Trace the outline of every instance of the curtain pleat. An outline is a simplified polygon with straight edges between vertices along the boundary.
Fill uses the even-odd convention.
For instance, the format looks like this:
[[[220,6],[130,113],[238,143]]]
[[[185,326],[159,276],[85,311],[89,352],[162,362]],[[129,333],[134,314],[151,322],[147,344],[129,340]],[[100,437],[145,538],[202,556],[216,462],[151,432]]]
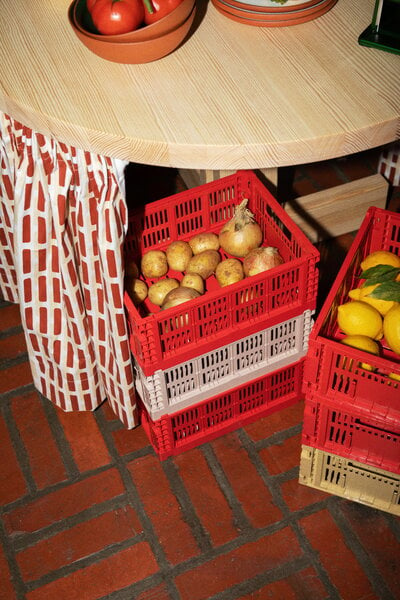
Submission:
[[[126,427],[133,428],[137,423],[133,374],[123,299],[123,247],[127,224],[127,210],[121,182],[121,162],[71,147],[36,133],[0,112],[0,289],[5,300],[19,303],[33,377],[35,386],[43,395],[65,411],[93,410],[106,399]]]

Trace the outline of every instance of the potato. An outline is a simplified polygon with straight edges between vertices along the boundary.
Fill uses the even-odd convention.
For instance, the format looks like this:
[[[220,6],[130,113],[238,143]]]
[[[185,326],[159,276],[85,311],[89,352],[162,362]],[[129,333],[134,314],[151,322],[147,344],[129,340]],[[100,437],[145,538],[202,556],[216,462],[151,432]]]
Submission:
[[[206,250],[200,253],[193,256],[189,262],[187,269],[187,273],[194,273],[199,275],[205,280],[214,273],[216,268],[218,264],[221,260],[220,254],[215,250]]]
[[[202,252],[208,250],[218,250],[220,246],[219,239],[218,235],[211,233],[201,233],[196,235],[189,240],[189,244],[192,250],[194,255],[200,254]]]
[[[126,289],[134,304],[138,305],[143,302],[146,298],[148,294],[148,287],[146,283],[140,279],[132,277],[128,277],[126,281]]]
[[[137,265],[134,261],[130,260],[127,260],[125,264],[125,277],[139,278],[139,269]]]
[[[167,295],[162,305],[162,310],[177,306],[183,303],[201,296],[198,292],[192,288],[187,288],[181,286],[177,288],[170,291]]]
[[[216,278],[219,284],[223,287],[241,281],[244,277],[244,273],[243,266],[240,260],[233,258],[229,258],[224,260],[223,260],[217,265],[215,273]]]
[[[166,250],[166,255],[169,266],[172,270],[183,272],[186,268],[193,254],[192,250],[188,242],[182,241],[175,241],[170,244]]]
[[[179,283],[176,279],[170,278],[166,278],[158,280],[149,287],[148,294],[149,300],[154,304],[158,306],[162,305],[167,294],[172,290],[179,287]]]
[[[141,271],[144,276],[151,279],[161,277],[165,275],[168,271],[168,264],[167,260],[166,255],[163,251],[157,250],[151,250],[144,254],[141,260]]]
[[[186,273],[182,279],[180,285],[186,287],[194,289],[201,294],[205,292],[204,282],[201,276],[195,273]]]

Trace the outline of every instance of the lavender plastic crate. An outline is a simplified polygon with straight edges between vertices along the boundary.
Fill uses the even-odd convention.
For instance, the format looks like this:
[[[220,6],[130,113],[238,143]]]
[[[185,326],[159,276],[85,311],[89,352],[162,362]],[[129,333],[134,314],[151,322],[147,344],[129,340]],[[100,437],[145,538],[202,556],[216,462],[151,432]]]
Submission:
[[[165,370],[157,370],[153,375],[146,377],[139,365],[135,361],[136,381],[136,389],[151,419],[156,420],[162,416],[179,411],[218,394],[296,362],[306,355],[308,347],[308,341],[313,322],[312,317],[313,311],[307,310],[303,314],[231,343]]]

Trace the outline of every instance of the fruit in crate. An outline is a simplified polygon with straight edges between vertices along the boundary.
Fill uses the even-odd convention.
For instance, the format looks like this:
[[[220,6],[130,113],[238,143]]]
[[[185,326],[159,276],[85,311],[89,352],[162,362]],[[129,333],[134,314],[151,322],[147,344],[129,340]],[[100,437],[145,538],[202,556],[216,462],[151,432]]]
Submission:
[[[369,269],[378,265],[389,265],[395,267],[400,267],[400,257],[393,253],[389,251],[383,250],[380,250],[369,253],[361,263],[361,267],[364,272]]]
[[[380,347],[376,341],[369,337],[364,335],[348,335],[341,339],[341,343],[364,351],[375,355],[379,355],[380,351]],[[362,362],[360,365],[363,368],[370,371],[374,370],[371,364]]]
[[[347,335],[363,335],[375,339],[381,339],[383,335],[383,319],[379,312],[372,306],[364,302],[355,300],[339,305],[337,311],[337,320],[340,330]]]
[[[369,304],[378,310],[378,311],[383,317],[397,302],[391,300],[387,300],[370,296],[370,294],[374,292],[380,284],[378,283],[373,285],[369,285],[365,287],[360,287],[349,291],[349,297],[353,300],[360,300]]]
[[[391,308],[385,316],[383,322],[383,326],[384,336],[387,344],[393,352],[400,355],[400,304],[398,304]]]

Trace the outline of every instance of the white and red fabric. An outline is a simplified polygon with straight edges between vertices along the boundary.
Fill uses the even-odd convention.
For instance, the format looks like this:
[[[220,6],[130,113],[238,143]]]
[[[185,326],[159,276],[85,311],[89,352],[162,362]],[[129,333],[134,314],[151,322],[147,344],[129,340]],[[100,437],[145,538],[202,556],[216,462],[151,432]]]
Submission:
[[[391,144],[383,149],[380,156],[378,166],[378,172],[384,176],[393,186],[400,186],[400,143],[396,143]]]
[[[0,111],[0,289],[4,299],[19,304],[35,386],[43,395],[65,411],[93,410],[106,399],[128,429],[137,425],[134,382],[123,299],[123,247],[127,225],[127,210],[122,183],[124,163],[65,145],[35,132]]]

